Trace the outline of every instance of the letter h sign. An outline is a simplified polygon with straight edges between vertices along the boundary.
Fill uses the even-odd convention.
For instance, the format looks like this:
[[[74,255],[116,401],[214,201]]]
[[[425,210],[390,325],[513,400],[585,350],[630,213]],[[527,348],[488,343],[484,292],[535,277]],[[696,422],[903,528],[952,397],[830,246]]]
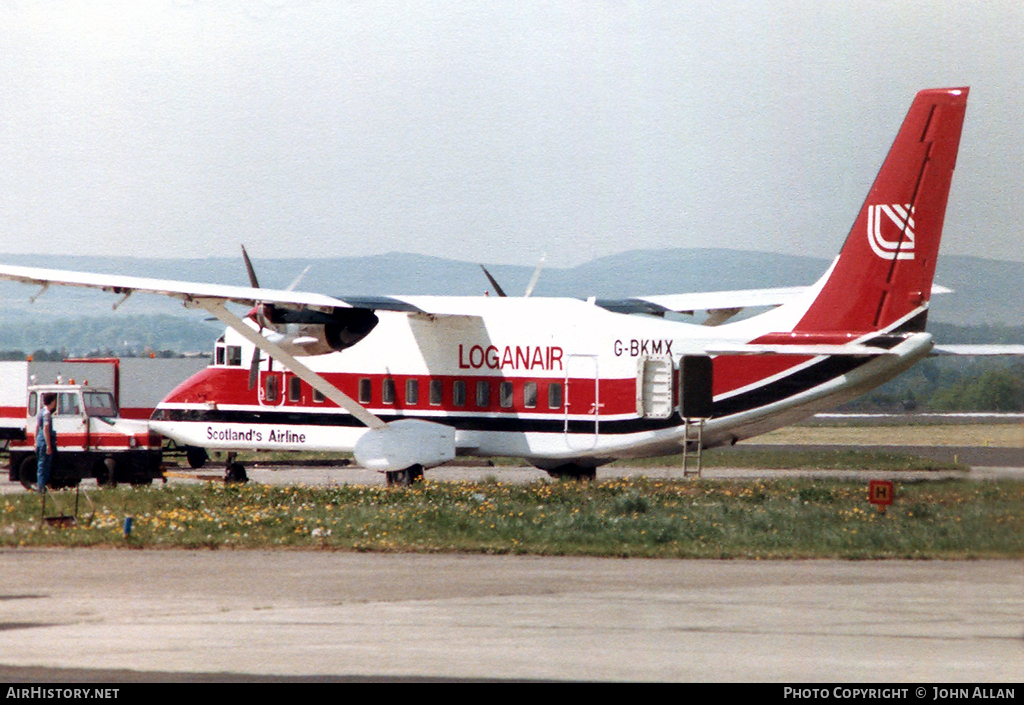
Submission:
[[[877,506],[879,513],[884,514],[887,506],[892,504],[894,500],[894,490],[892,481],[878,480],[873,480],[869,482],[869,502]]]

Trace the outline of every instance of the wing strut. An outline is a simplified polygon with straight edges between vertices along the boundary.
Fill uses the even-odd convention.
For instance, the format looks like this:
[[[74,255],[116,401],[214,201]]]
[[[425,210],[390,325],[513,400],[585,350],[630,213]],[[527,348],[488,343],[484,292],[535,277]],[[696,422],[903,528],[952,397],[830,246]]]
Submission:
[[[226,325],[235,330],[261,350],[280,362],[294,374],[305,381],[333,402],[350,413],[361,422],[372,429],[382,428],[386,426],[384,421],[369,411],[318,374],[303,364],[279,346],[269,341],[262,335],[245,324],[243,320],[228,310],[221,300],[203,298],[195,298],[192,302],[206,310]]]

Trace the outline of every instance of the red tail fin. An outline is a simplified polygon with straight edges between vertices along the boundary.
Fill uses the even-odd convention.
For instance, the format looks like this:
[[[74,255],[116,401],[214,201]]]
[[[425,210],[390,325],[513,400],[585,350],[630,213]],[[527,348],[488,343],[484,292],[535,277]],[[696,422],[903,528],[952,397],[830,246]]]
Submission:
[[[840,257],[820,293],[796,327],[796,331],[871,331],[885,328],[919,309],[923,312],[929,299],[949,190],[958,149],[968,93],[967,87],[919,91],[840,253]]]

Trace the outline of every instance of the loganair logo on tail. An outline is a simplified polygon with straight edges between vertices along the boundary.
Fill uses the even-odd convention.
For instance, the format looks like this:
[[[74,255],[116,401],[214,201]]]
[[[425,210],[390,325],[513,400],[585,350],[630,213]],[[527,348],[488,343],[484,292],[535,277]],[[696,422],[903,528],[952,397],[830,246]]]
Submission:
[[[867,232],[869,244],[877,256],[888,260],[914,260],[914,207],[910,204],[882,204],[868,207],[868,215]]]

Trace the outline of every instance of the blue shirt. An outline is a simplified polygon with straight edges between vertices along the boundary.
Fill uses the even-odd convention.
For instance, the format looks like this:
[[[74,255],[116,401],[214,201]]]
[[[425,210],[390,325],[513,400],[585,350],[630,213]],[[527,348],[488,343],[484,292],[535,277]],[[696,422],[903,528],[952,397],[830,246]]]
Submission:
[[[53,429],[52,418],[52,412],[43,404],[37,416],[37,424],[35,444],[38,452],[43,453],[46,448],[46,439],[45,430],[49,428],[50,436],[54,452],[56,450],[57,440],[56,434]]]

